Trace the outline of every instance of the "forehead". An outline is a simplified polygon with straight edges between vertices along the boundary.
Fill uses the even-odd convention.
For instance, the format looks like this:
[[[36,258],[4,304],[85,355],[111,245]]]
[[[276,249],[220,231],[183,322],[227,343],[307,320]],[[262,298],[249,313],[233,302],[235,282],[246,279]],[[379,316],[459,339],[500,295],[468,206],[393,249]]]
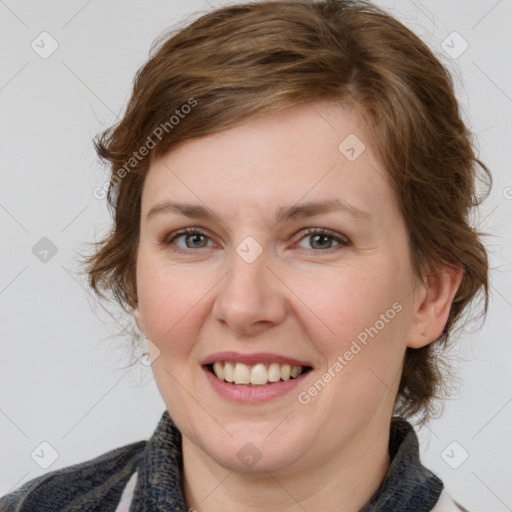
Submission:
[[[142,211],[143,217],[158,202],[176,200],[224,208],[234,214],[244,209],[257,208],[269,218],[285,206],[328,199],[340,199],[361,210],[382,210],[393,208],[393,198],[385,170],[376,155],[365,128],[364,118],[358,113],[334,102],[319,101],[292,107],[275,113],[254,118],[236,127],[186,141],[152,163],[144,184]]]

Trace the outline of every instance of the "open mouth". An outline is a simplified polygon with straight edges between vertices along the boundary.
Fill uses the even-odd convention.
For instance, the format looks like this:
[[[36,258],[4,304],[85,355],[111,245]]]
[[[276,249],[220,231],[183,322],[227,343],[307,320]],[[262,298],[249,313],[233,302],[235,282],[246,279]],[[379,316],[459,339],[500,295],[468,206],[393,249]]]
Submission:
[[[237,385],[243,385],[262,386],[298,378],[300,376],[312,370],[311,366],[292,366],[288,364],[270,363],[272,364],[259,363],[252,365],[247,365],[242,363],[223,362],[220,361],[203,366],[221,381]]]

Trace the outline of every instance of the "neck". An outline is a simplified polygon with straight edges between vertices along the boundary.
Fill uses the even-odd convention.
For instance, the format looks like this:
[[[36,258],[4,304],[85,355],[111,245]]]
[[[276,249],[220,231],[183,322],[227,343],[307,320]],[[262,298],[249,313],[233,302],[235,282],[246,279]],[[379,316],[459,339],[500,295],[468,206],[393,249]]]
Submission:
[[[219,465],[184,437],[183,442],[183,464],[184,488],[187,505],[201,512],[212,512],[222,510],[229,512],[247,512],[274,509],[286,512],[320,511],[325,512],[357,512],[370,500],[384,478],[390,464],[388,451],[389,439],[389,423],[382,425],[369,425],[365,430],[360,432],[342,449],[307,464],[303,464],[302,469],[295,465],[279,471],[263,471],[252,473],[238,473]]]

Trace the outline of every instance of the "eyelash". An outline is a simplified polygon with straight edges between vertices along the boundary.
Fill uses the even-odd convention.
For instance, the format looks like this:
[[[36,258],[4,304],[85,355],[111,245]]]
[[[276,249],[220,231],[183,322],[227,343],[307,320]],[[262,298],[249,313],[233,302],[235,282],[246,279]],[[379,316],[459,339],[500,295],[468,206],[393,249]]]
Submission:
[[[308,249],[310,250],[308,251],[317,252],[329,253],[341,247],[347,247],[351,245],[349,240],[325,228],[308,228],[303,231],[299,242],[308,236],[315,235],[322,235],[332,239],[341,245],[323,250]],[[174,233],[165,239],[164,244],[171,246],[175,240],[181,236],[188,235],[200,235],[210,239],[210,237],[203,231],[197,228],[186,228]],[[176,246],[171,250],[184,254],[188,254],[196,249],[183,249]],[[200,249],[204,249],[207,247],[199,248]]]

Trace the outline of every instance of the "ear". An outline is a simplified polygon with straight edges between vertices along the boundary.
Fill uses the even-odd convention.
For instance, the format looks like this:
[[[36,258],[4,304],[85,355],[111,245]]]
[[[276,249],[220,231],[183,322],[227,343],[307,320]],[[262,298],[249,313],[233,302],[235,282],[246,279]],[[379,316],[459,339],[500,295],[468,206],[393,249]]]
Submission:
[[[142,334],[145,334],[145,328],[144,323],[141,312],[140,311],[138,305],[137,306],[134,311],[134,315],[135,321],[138,327]]]
[[[439,337],[442,333],[448,319],[453,300],[462,280],[463,274],[463,269],[461,265],[457,268],[444,268],[434,275],[427,277],[424,283],[419,286],[419,290],[416,294],[415,309],[414,316],[407,341],[407,346],[413,348],[420,348],[425,346]]]

